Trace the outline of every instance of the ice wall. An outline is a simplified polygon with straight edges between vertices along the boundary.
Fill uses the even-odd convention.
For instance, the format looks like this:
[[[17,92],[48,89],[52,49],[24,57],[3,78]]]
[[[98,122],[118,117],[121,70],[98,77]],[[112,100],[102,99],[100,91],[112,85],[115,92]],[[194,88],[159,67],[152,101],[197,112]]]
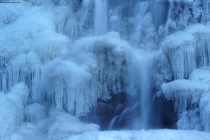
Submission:
[[[169,0],[170,4],[169,17],[166,25],[168,29],[167,29],[169,34],[170,34],[179,30],[183,30],[184,29],[189,25],[195,23],[207,23],[209,20],[209,1],[203,0],[186,0],[182,1],[178,0]]]
[[[169,100],[174,100],[174,104],[177,110],[179,116],[179,120],[177,124],[178,128],[183,129],[188,129],[205,130],[209,131],[208,125],[206,125],[202,122],[205,122],[208,115],[206,109],[208,105],[207,104],[206,99],[208,98],[209,86],[209,53],[209,42],[208,44],[209,36],[209,26],[202,24],[193,24],[186,27],[184,31],[179,31],[166,37],[161,48],[163,52],[167,57],[171,66],[171,73],[174,81],[167,83],[162,85],[162,91],[165,98]],[[203,104],[206,104],[206,108],[204,109]]]
[[[71,42],[70,40],[73,39],[63,34],[63,32],[55,26],[62,24],[63,20],[56,20],[59,14],[64,11],[68,12],[65,6],[58,6],[56,10],[52,9],[45,4],[37,4],[24,1],[20,1],[20,4],[14,4],[0,3],[0,28],[1,26],[0,33],[0,90],[2,92],[1,96],[2,100],[0,101],[1,107],[0,111],[1,116],[0,120],[2,128],[0,134],[0,139],[11,139],[11,133],[17,130],[20,125],[25,121],[25,108],[27,105],[38,101],[39,82],[42,71],[42,67],[47,63],[56,57],[66,52],[68,47]],[[35,115],[30,118],[37,118]],[[66,20],[70,17],[66,16]],[[9,110],[5,110],[6,107]],[[68,8],[69,12],[71,10]]]

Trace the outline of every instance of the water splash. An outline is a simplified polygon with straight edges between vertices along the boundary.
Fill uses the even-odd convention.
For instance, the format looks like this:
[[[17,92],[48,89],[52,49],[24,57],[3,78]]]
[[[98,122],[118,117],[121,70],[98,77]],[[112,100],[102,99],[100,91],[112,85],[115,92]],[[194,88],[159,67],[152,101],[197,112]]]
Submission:
[[[142,102],[140,101],[136,103],[132,106],[133,107],[127,108],[120,114],[121,115],[116,116],[110,121],[109,126],[109,130],[112,130],[115,123],[118,118],[122,119],[120,118],[124,117],[125,114],[129,111],[131,111],[137,108],[137,106]]]

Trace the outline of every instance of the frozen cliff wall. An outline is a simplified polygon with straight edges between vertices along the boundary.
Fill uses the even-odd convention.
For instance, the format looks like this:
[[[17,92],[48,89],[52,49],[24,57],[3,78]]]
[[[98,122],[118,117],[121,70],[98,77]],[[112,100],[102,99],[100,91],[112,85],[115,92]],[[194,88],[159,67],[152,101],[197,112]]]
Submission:
[[[183,129],[188,129],[205,130],[209,131],[208,125],[204,124],[208,119],[209,115],[207,110],[208,106],[209,84],[209,50],[209,39],[210,29],[208,25],[200,24],[192,24],[186,28],[182,31],[179,31],[166,37],[162,47],[163,52],[167,57],[171,66],[173,81],[162,85],[161,89],[165,98],[169,100],[174,100],[174,104],[176,108],[180,118],[177,124],[178,128]],[[204,104],[206,105],[204,108]]]
[[[170,34],[179,30],[183,30],[184,29],[189,25],[195,23],[206,23],[208,22],[210,17],[209,14],[209,1],[205,0],[169,0],[170,4],[169,17],[167,23],[168,33]]]

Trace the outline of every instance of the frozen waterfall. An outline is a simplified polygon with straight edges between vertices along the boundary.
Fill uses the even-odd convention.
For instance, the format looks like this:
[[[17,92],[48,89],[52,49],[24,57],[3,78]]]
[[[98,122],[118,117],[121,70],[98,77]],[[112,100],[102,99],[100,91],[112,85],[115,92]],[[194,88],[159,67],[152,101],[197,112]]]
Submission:
[[[210,131],[210,67],[210,1],[206,0],[64,0],[60,1],[56,0],[19,0],[18,3],[0,1],[0,127],[0,139],[9,140],[13,138],[24,140],[29,139],[31,135],[38,135],[37,139],[56,139],[67,138],[73,135],[91,131],[106,130],[133,130],[163,128],[191,130]]]

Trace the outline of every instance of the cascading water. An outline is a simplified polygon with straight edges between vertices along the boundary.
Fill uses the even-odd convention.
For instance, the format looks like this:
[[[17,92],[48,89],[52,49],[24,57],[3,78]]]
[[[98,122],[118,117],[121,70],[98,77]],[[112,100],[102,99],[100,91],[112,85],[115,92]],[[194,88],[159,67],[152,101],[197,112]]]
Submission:
[[[141,68],[140,74],[141,80],[140,78],[141,91],[140,89],[141,98],[140,102],[141,108],[140,106],[141,114],[141,123],[140,127],[144,129],[148,128],[149,127],[149,123],[150,109],[149,111],[151,102],[150,97],[151,93],[150,92],[151,88],[150,83],[150,76],[151,72],[150,74],[151,65],[150,67],[151,63],[150,60],[147,58],[143,58],[142,62],[140,66]]]
[[[152,7],[152,11],[154,23],[157,30],[160,27],[158,26],[164,25],[166,22],[168,17],[168,13],[170,5],[168,1],[169,0],[156,0],[153,5]]]
[[[139,14],[142,18],[149,10],[150,2],[139,2],[136,7],[135,10],[135,14]]]
[[[157,52],[151,53],[145,52],[147,51],[141,50],[140,51],[134,50],[137,52],[132,52],[134,57],[134,59],[129,62],[128,65],[128,74],[129,72],[128,79],[128,86],[127,93],[130,94],[134,94],[133,96],[134,98],[127,97],[127,104],[128,104],[121,114],[114,116],[111,120],[109,124],[109,129],[115,129],[117,124],[124,123],[127,125],[122,127],[125,129],[127,128],[132,129],[147,129],[152,127],[151,119],[153,119],[151,116],[152,99],[151,96],[152,96],[151,91],[151,71],[154,61],[154,60],[156,56],[157,58],[158,54]]]
[[[136,0],[131,2],[127,2],[104,0],[85,0],[78,2],[62,2],[54,1],[52,2],[56,9],[54,12],[49,8],[50,12],[43,15],[46,20],[42,20],[35,26],[31,26],[27,28],[23,28],[21,34],[22,40],[28,39],[27,43],[20,40],[16,44],[23,47],[20,49],[15,48],[12,51],[2,48],[5,53],[1,53],[1,72],[0,89],[4,92],[8,92],[17,82],[26,82],[30,90],[30,96],[29,103],[38,102],[48,107],[63,109],[76,116],[83,116],[88,113],[91,107],[95,105],[98,99],[109,100],[111,95],[119,94],[119,96],[130,95],[126,100],[121,103],[124,109],[132,107],[135,103],[139,102],[138,106],[135,107],[133,116],[136,116],[138,124],[135,128],[145,128],[149,127],[149,121],[151,85],[151,68],[152,62],[150,53],[143,57],[144,52],[150,52],[157,48],[157,36],[155,26],[159,26],[165,22],[163,20],[155,22],[155,12],[151,9],[163,9],[167,6],[162,6],[159,1],[144,1]],[[33,1],[31,5],[36,5],[34,11],[38,10],[42,11],[44,8],[39,5],[47,5],[48,2],[45,3]],[[68,45],[80,36],[94,35],[97,37],[85,37],[81,40],[75,41],[69,51]],[[121,112],[110,116],[106,125],[116,116],[120,115]],[[17,20],[18,25],[25,21],[17,16],[13,20]],[[33,25],[39,16],[34,16],[37,17],[28,21]],[[14,35],[18,35],[20,31],[16,31],[14,26],[11,30],[15,30]],[[30,12],[24,16],[29,17],[33,15],[33,11]],[[12,37],[8,35],[3,38],[9,38],[16,39],[16,36]],[[105,35],[109,30],[119,32],[119,33],[112,32]],[[7,23],[12,25],[16,21],[12,21]],[[69,10],[67,5],[74,8]],[[9,42],[6,46],[13,46]],[[133,102],[132,100],[137,97],[139,98]],[[10,29],[6,26],[5,31]],[[51,16],[55,13],[55,17]],[[1,24],[6,24],[6,21]],[[8,16],[3,18],[10,18]],[[11,55],[4,55],[7,53]],[[128,45],[129,42],[132,46]],[[122,39],[128,39],[127,41]]]
[[[95,5],[94,20],[95,35],[104,35],[107,31],[107,1],[105,0],[95,0]]]

